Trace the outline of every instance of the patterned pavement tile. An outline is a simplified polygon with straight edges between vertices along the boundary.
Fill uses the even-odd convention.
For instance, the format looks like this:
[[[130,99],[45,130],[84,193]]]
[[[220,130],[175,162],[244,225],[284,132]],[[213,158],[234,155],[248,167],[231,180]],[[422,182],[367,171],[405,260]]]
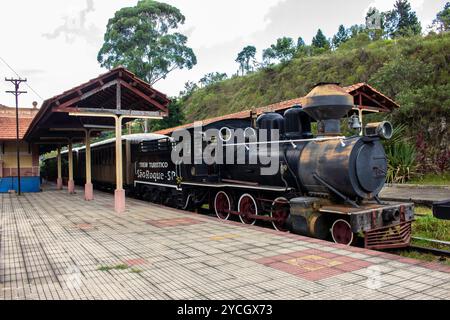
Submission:
[[[95,191],[95,201],[85,202],[81,188],[76,195],[68,195],[65,191],[47,190],[38,194],[26,194],[21,197],[8,194],[0,194],[0,299],[90,299],[262,299],[409,299],[448,299],[450,290],[450,268],[439,264],[426,263],[385,253],[340,245],[256,226],[245,226],[235,221],[220,221],[215,218],[163,207],[128,198],[126,214],[116,215],[113,209],[112,195]]]

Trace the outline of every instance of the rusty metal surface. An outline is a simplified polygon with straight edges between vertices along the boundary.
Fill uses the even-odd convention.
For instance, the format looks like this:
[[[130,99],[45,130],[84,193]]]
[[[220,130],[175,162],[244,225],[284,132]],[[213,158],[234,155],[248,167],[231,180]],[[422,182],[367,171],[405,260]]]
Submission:
[[[384,227],[375,229],[365,233],[365,248],[370,249],[383,249],[404,247],[409,245],[411,241],[412,225],[412,221],[405,221],[393,226]]]
[[[318,84],[306,97],[303,106],[303,110],[316,120],[339,119],[346,115],[354,106],[354,100],[353,96],[347,93],[343,88],[336,84]]]

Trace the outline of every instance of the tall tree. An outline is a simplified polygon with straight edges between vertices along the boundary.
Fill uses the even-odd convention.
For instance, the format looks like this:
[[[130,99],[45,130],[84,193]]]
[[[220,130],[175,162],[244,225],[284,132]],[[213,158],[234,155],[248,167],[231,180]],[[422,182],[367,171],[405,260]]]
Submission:
[[[185,17],[178,9],[170,5],[150,0],[140,0],[136,6],[123,8],[116,12],[113,18],[109,20],[104,39],[104,43],[98,54],[98,60],[101,65],[109,69],[122,65],[129,69],[139,77],[153,85],[158,81],[165,78],[172,71],[185,68],[190,69],[198,62],[192,49],[187,46],[187,37],[174,31],[185,22]]]
[[[296,45],[294,45],[294,40],[288,37],[278,38],[276,44],[272,44],[270,48],[263,50],[263,60],[270,63],[271,60],[278,60],[282,62],[288,61],[292,59],[297,49]],[[300,37],[298,41],[302,40]]]
[[[169,107],[168,106],[169,112],[169,116],[161,120],[152,121],[149,126],[149,131],[152,132],[178,126],[182,124],[184,120],[184,114],[182,110],[182,100],[178,98],[172,98]]]
[[[301,37],[299,37],[297,41],[297,49],[301,48],[305,46],[306,46],[306,44],[303,38]]]
[[[340,25],[337,33],[334,35],[332,40],[333,48],[338,48],[342,43],[346,42],[349,38],[348,31],[344,26],[345,25]]]
[[[328,49],[330,48],[330,44],[329,42],[323,33],[321,29],[318,29],[316,36],[312,39],[312,46],[316,48],[321,48]]]
[[[190,96],[192,93],[198,89],[198,85],[192,81],[187,81],[184,86],[184,90],[182,90],[179,94],[180,97],[183,98]]]
[[[389,11],[384,14],[385,18],[386,27],[388,34],[391,38],[394,38],[411,35],[417,35],[421,33],[422,29],[419,21],[415,12],[411,10],[411,6],[408,0],[397,0],[394,6],[394,10]]]
[[[226,73],[212,72],[214,73],[209,73],[207,74],[203,77],[199,81],[201,85],[206,86],[222,81],[227,79],[228,77]]]
[[[450,2],[447,2],[444,7],[444,9],[437,14],[436,18],[433,22],[433,26],[439,31],[442,32],[449,31],[450,29]]]
[[[256,47],[252,46],[246,46],[238,55],[235,61],[240,64],[240,69],[243,75],[247,72],[251,71],[252,68],[250,62],[255,59],[256,51]]]
[[[360,34],[361,33],[365,31],[366,29],[364,25],[360,25],[356,24],[351,26],[348,28],[347,33],[348,34],[350,38],[354,38]]]

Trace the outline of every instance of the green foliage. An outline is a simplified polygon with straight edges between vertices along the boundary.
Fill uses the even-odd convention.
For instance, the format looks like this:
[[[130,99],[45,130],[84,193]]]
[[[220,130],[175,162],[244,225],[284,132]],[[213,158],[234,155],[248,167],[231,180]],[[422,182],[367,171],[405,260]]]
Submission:
[[[409,183],[416,184],[428,185],[445,186],[450,186],[450,171],[449,171],[442,173],[438,174],[432,173],[425,174],[421,176],[415,177],[409,181],[411,182]]]
[[[206,86],[214,84],[218,82],[220,82],[227,79],[228,77],[226,73],[212,72],[214,73],[209,73],[199,80],[199,82],[202,86]]]
[[[180,98],[184,98],[189,96],[192,95],[193,92],[199,88],[197,84],[195,82],[191,81],[187,81],[184,86],[184,90],[180,92]]]
[[[419,35],[422,30],[420,23],[415,12],[411,10],[411,6],[408,0],[397,0],[394,6],[394,10],[389,11],[384,14],[386,27],[388,35],[392,38],[395,38],[413,35]]]
[[[450,241],[450,233],[448,232],[450,229],[450,221],[440,220],[435,218],[430,214],[422,217],[418,217],[416,221],[414,222],[413,227],[414,236],[423,237],[423,238],[440,240],[445,241]]]
[[[344,25],[340,25],[338,30],[337,34],[333,36],[332,42],[333,48],[338,48],[342,43],[346,42],[349,38],[348,30],[345,29]]]
[[[329,42],[323,33],[321,29],[318,29],[316,36],[312,39],[312,46],[316,48],[330,49],[330,44]]]
[[[449,124],[450,114],[450,55],[450,32],[445,32],[424,37],[418,36],[395,39],[380,39],[373,42],[367,32],[361,32],[340,45],[338,49],[334,51],[306,46],[300,48],[293,59],[282,64],[273,65],[242,77],[234,77],[194,91],[181,102],[186,123],[271,104],[303,96],[318,82],[339,82],[344,86],[362,82],[366,82],[399,103],[401,107],[393,113],[372,115],[373,121],[380,121],[387,118],[393,122],[394,127],[404,124],[406,128],[401,134],[409,139],[409,143],[416,143],[421,133],[427,146],[426,153],[423,148],[417,149],[418,157],[425,153],[429,165],[423,172],[438,171],[434,166],[449,148],[450,136]],[[418,165],[423,165],[424,161],[418,161]]]
[[[416,150],[415,146],[411,144],[405,136],[407,129],[407,124],[402,124],[394,128],[392,138],[383,142],[388,160],[387,182],[394,183],[404,183],[408,181],[414,173],[416,166]]]
[[[263,51],[263,59],[265,64],[270,64],[273,60],[277,60],[283,63],[292,59],[298,48],[304,46],[304,42],[302,38],[299,38],[296,46],[293,39],[288,37],[278,38],[276,44],[271,45],[271,47]]]
[[[240,64],[240,70],[243,76],[246,72],[252,71],[252,67],[250,63],[251,61],[255,59],[256,51],[256,47],[252,46],[246,46],[238,55],[235,61]]]
[[[123,8],[116,12],[114,17],[109,20],[104,38],[104,43],[98,54],[98,60],[101,65],[109,69],[122,65],[133,72],[139,77],[152,84],[164,78],[175,69],[192,68],[197,62],[196,57],[192,49],[186,46],[187,37],[179,33],[173,31],[177,29],[179,25],[184,24],[185,18],[178,9],[165,3],[161,3],[151,0],[140,0],[136,6]]]
[[[397,54],[390,62],[385,64],[372,76],[371,80],[375,86],[384,88],[384,93],[389,96],[395,97],[403,91],[422,87],[430,81],[430,77],[432,77],[433,66],[425,62],[418,60],[409,59],[405,55]]]
[[[388,159],[388,165],[387,182],[394,183],[403,183],[407,182],[410,178],[415,169],[416,157],[416,151],[414,145],[411,144],[405,141],[399,141],[392,144],[386,148],[386,152]]]
[[[184,115],[181,109],[182,99],[172,98],[172,101],[169,106],[169,116],[161,120],[150,121],[149,126],[149,132],[152,132],[161,130],[178,126],[182,124],[184,119]]]
[[[305,42],[302,37],[299,37],[297,41],[297,49],[301,48],[306,46]]]
[[[444,9],[437,14],[436,18],[433,22],[433,23],[437,28],[440,32],[449,31],[450,29],[450,2],[447,2],[444,7]]]

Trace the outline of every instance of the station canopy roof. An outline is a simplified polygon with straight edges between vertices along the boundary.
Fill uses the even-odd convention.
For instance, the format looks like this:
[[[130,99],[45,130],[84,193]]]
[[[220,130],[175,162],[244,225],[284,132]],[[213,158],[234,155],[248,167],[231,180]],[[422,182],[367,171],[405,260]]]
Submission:
[[[85,137],[85,128],[97,132],[114,129],[115,121],[113,117],[97,117],[101,115],[124,115],[136,117],[148,117],[161,118],[168,115],[168,107],[170,100],[166,95],[154,89],[151,85],[140,79],[123,67],[118,67],[89,81],[44,101],[42,106],[30,125],[23,138],[29,142],[42,145],[41,151],[47,150],[49,145],[61,144],[69,138],[73,138],[73,142],[83,142]],[[127,117],[124,122],[132,120]],[[78,113],[84,116],[73,116]]]

